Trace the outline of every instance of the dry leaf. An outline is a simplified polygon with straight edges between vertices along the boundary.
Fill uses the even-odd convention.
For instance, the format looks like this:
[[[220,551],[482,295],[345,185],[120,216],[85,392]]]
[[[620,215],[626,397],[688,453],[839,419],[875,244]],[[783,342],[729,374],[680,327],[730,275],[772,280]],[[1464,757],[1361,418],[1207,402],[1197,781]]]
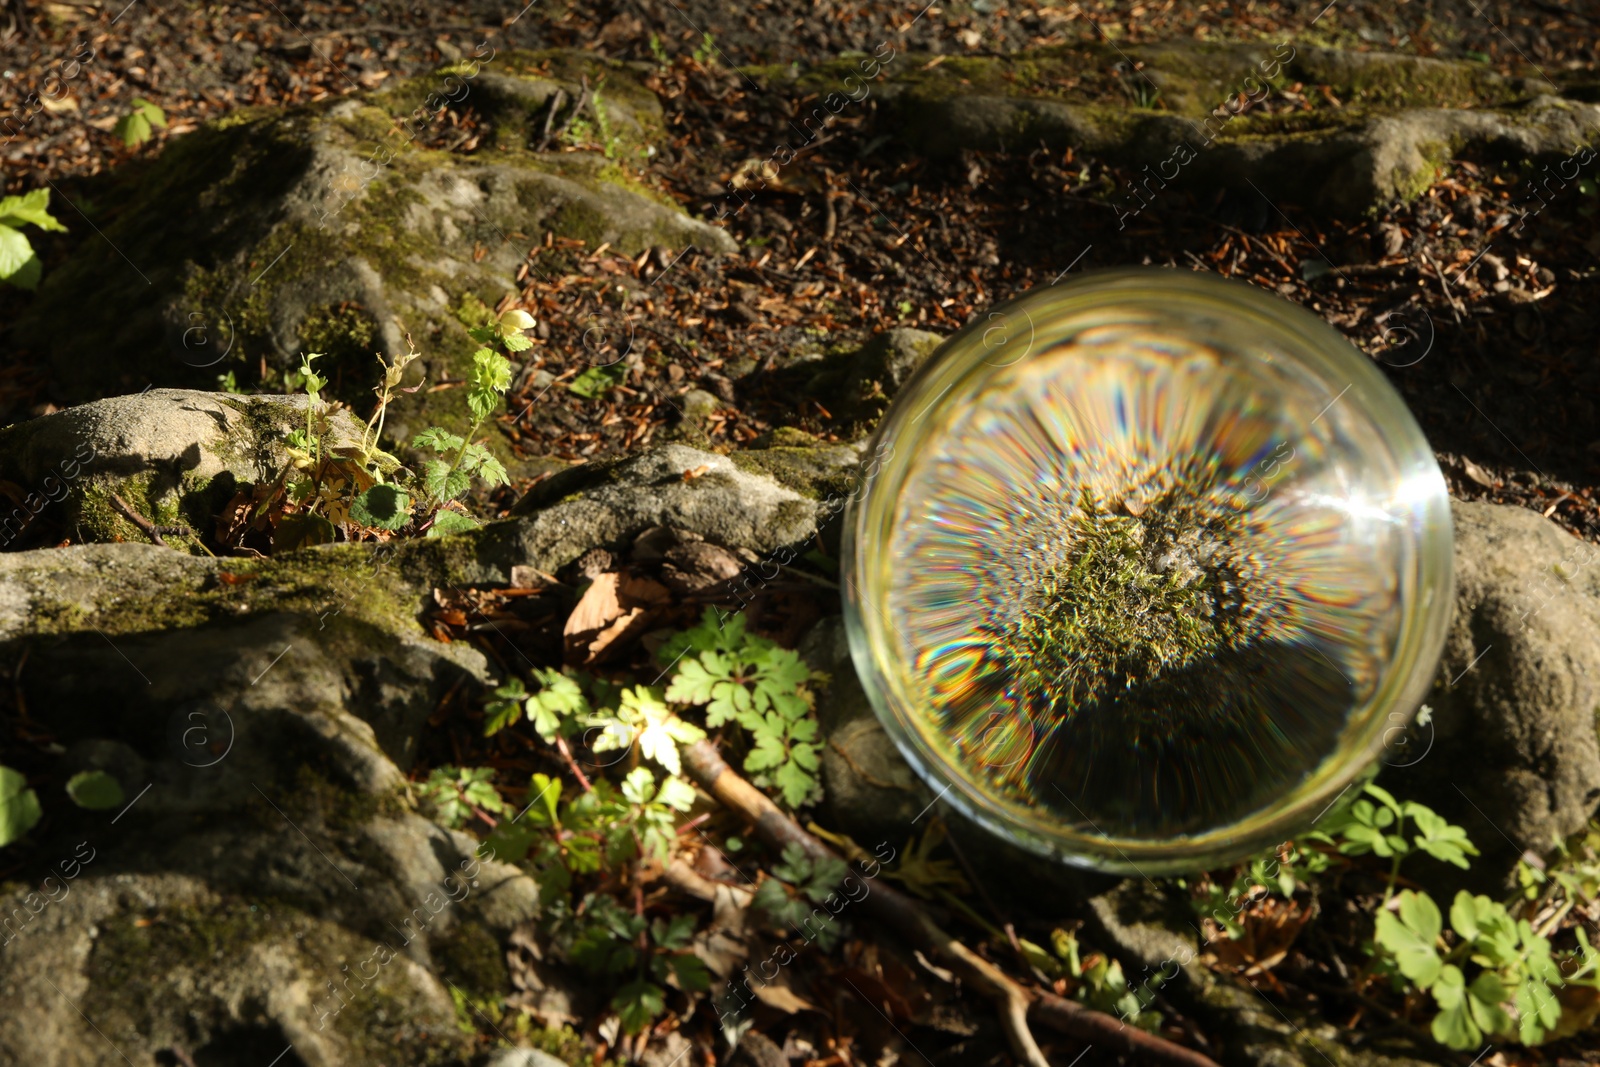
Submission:
[[[667,588],[654,580],[618,572],[611,572],[597,576],[574,608],[563,629],[566,659],[578,665],[593,665],[646,629],[656,609],[666,604],[671,597]]]
[[[792,965],[778,968],[776,975],[767,983],[758,979],[750,980],[750,989],[764,1005],[791,1014],[801,1011],[816,1011],[820,1009],[795,990],[795,976]],[[764,961],[769,957],[763,957],[764,965],[771,966]]]
[[[1488,488],[1493,488],[1495,484],[1494,479],[1475,463],[1470,460],[1463,459],[1462,463],[1463,469],[1467,477],[1481,486]]]
[[[733,188],[741,190],[754,186],[759,189],[777,189],[783,185],[777,168],[770,160],[752,157],[744,161],[730,178],[729,183]]]
[[[556,578],[529,565],[517,564],[510,568],[508,585],[512,589],[534,589],[559,584]]]
[[[717,884],[713,904],[712,922],[692,940],[691,945],[694,952],[719,979],[727,980],[749,956],[749,947],[746,941],[747,931],[748,905],[752,895],[748,890],[724,884]]]
[[[1207,932],[1217,934],[1212,953],[1219,967],[1249,976],[1260,974],[1270,970],[1284,959],[1299,933],[1312,917],[1312,910],[1297,903],[1269,897],[1258,902],[1240,917],[1244,933],[1239,939],[1229,940],[1220,930]]]
[[[592,990],[577,976],[545,961],[538,939],[538,933],[529,923],[512,930],[505,956],[511,983],[516,993],[506,999],[509,1005],[527,1010],[543,1025],[553,1027],[581,1024],[595,1009]]]

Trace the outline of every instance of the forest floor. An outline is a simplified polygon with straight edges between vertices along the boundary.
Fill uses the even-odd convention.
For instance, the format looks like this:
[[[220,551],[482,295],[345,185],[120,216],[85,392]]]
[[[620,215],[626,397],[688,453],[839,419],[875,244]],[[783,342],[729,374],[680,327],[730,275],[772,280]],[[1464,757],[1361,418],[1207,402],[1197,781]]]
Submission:
[[[934,164],[871,135],[870,102],[845,115],[727,222],[743,253],[715,259],[630,260],[603,249],[552,249],[548,269],[525,293],[554,332],[535,354],[562,381],[594,361],[577,343],[583,325],[560,314],[622,276],[651,294],[610,325],[627,344],[687,357],[691,374],[662,380],[660,390],[598,404],[531,385],[511,405],[526,454],[575,460],[619,453],[679,414],[673,396],[699,382],[722,398],[710,435],[731,446],[782,422],[828,437],[839,428],[829,411],[812,404],[797,414],[785,389],[764,389],[760,370],[801,343],[904,325],[949,333],[1001,299],[1087,269],[1139,264],[1210,270],[1274,290],[1318,313],[1383,364],[1437,448],[1454,493],[1532,506],[1590,539],[1600,534],[1600,372],[1590,311],[1600,276],[1596,179],[1583,178],[1540,205],[1515,169],[1463,158],[1423,198],[1362,222],[1327,221],[1234,189],[1202,203],[1174,190],[1124,226],[1104,192],[1128,188],[1134,175],[1067,151],[971,152]],[[1600,66],[1600,16],[1578,3],[1196,4],[986,2],[897,10],[892,5],[785,2],[738,5],[650,0],[577,6],[548,0],[509,14],[487,5],[152,5],[37,4],[30,34],[0,38],[0,78],[10,94],[34,93],[83,40],[95,49],[56,108],[39,111],[0,147],[6,194],[48,182],[70,200],[91,177],[233,108],[316,101],[425,71],[487,39],[499,47],[574,46],[659,65],[650,81],[663,99],[673,140],[640,176],[693,211],[715,216],[729,179],[785,141],[795,105],[737,70],[744,65],[818,62],[848,49],[891,47],[940,57],[1085,41],[1280,39],[1481,60],[1519,77],[1588,76]],[[20,352],[0,361],[0,400],[17,415],[49,409],[51,388]],[[171,126],[150,145],[129,150],[109,131],[131,96],[141,94],[165,109]],[[439,117],[435,137],[470,152],[471,106]],[[42,241],[47,270],[88,230]],[[754,358],[759,372],[736,391],[723,370]],[[19,306],[14,292],[0,295],[0,316]]]
[[[972,152],[935,164],[873,134],[867,106],[843,116],[728,223],[742,250],[736,256],[626,259],[603,248],[553,248],[548,281],[530,282],[525,299],[546,318],[538,365],[561,381],[583,370],[579,322],[560,313],[622,277],[652,296],[631,306],[616,328],[647,351],[678,348],[694,372],[601,404],[527,383],[506,416],[522,451],[571,461],[622,454],[677,418],[675,396],[698,383],[720,397],[709,436],[732,447],[781,424],[829,438],[849,429],[815,401],[801,410],[766,368],[795,346],[904,325],[950,333],[1002,299],[1088,269],[1140,264],[1213,271],[1273,290],[1319,314],[1382,364],[1434,444],[1454,495],[1529,506],[1589,540],[1600,540],[1600,361],[1594,309],[1600,301],[1600,190],[1592,173],[1526,219],[1525,173],[1484,159],[1458,159],[1423,197],[1362,221],[1334,221],[1232,189],[1206,201],[1172,191],[1124,227],[1101,193],[1129,186],[1132,175],[1097,159],[1046,151]],[[783,142],[796,102],[765,90],[740,67],[811,63],[885,44],[930,59],[1085,41],[1281,39],[1481,61],[1508,75],[1600,76],[1600,11],[1583,3],[1423,0],[1389,3],[1042,3],[1032,0],[931,3],[673,0],[440,4],[17,3],[30,14],[25,32],[0,30],[0,115],[42,84],[85,41],[94,49],[63,99],[0,140],[5,195],[48,184],[71,203],[102,173],[239,107],[315,102],[430,70],[488,38],[498,47],[577,47],[656,65],[648,81],[662,99],[672,140],[640,176],[694,213],[713,217],[730,178]],[[0,353],[0,404],[15,418],[55,410],[53,384],[21,353]],[[157,102],[170,124],[149,146],[127,149],[110,130],[135,95]],[[461,765],[485,761],[477,725],[439,719],[432,745]],[[47,272],[94,229],[71,208],[58,212],[74,233],[40,241]],[[436,140],[471,152],[471,108],[441,117]],[[788,1049],[815,1062],[854,1062],[818,1037]],[[440,604],[436,629],[468,640],[462,605]],[[885,974],[874,945],[856,945],[849,975]],[[471,610],[518,622],[513,596]],[[504,742],[493,757],[521,774],[532,766]],[[12,315],[25,296],[3,292],[0,317]],[[719,373],[754,361],[753,377]]]

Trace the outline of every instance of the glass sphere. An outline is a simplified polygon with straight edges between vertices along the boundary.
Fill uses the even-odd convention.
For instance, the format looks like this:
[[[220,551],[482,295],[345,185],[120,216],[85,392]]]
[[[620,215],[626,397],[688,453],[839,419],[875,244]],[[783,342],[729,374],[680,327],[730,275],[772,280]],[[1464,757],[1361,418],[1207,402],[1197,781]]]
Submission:
[[[1206,274],[1152,269],[1101,273],[1033,291],[988,313],[944,342],[898,394],[877,431],[869,480],[851,504],[845,531],[845,618],[853,658],[872,705],[909,762],[944,800],[1002,837],[1077,865],[1124,873],[1174,872],[1237,860],[1306,830],[1383,748],[1385,732],[1412,716],[1432,679],[1452,605],[1451,528],[1446,487],[1431,450],[1403,401],[1367,357],[1316,316],[1256,287]]]

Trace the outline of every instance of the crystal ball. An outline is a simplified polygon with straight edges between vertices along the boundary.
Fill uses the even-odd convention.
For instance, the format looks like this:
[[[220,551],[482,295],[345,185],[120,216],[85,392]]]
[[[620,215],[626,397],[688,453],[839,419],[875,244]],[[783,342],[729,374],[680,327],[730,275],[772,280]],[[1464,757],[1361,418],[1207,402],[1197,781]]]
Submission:
[[[940,799],[1012,842],[1082,867],[1144,875],[1222,865],[1302,833],[1381,755],[1386,735],[1416,712],[1437,665],[1452,604],[1451,523],[1445,483],[1421,430],[1393,387],[1365,355],[1319,318],[1267,291],[1207,274],[1151,269],[1099,273],[1032,291],[983,315],[943,343],[899,391],[875,433],[868,476],[847,510],[844,552],[845,622],[856,670],[887,733]]]

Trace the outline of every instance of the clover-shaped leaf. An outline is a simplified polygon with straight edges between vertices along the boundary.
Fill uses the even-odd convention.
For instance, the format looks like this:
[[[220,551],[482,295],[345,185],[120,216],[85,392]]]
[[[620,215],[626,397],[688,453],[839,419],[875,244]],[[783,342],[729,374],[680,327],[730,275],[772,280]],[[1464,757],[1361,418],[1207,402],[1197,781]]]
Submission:
[[[1427,989],[1439,978],[1443,964],[1435,945],[1442,928],[1442,917],[1437,906],[1428,895],[1407,890],[1400,894],[1398,915],[1389,911],[1382,912],[1376,920],[1376,939],[1378,944],[1390,952],[1402,974],[1413,980],[1419,989]]]

